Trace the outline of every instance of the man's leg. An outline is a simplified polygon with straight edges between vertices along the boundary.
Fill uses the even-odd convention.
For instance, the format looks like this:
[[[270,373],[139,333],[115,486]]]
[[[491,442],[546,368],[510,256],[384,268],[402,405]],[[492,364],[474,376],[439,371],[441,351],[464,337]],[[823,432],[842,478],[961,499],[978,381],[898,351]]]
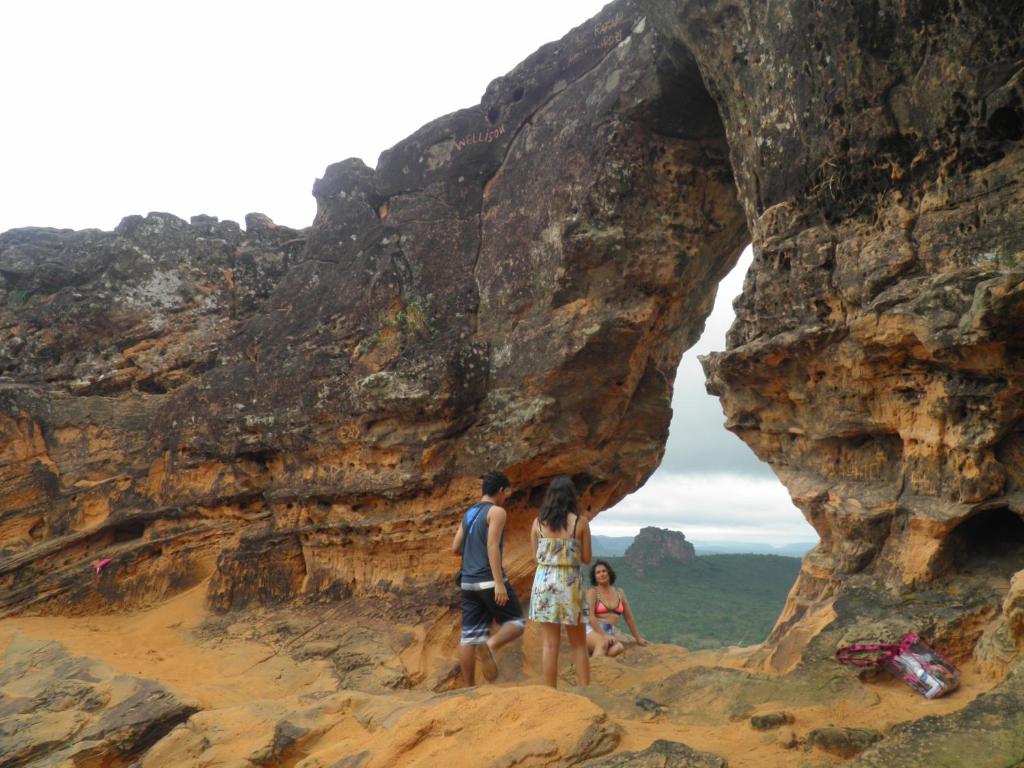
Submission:
[[[495,602],[493,589],[481,591],[481,601],[486,603],[489,617],[500,625],[498,630],[491,636],[487,638],[485,646],[482,650],[481,660],[485,678],[489,681],[496,679],[498,672],[494,651],[521,635],[525,627],[525,621],[522,610],[517,597],[510,584],[506,583],[508,599],[505,605],[500,606]]]
[[[460,646],[460,665],[463,682],[464,687],[471,687],[475,685],[475,668],[476,646],[464,644]]]
[[[500,625],[499,629],[488,639],[486,643],[492,651],[496,651],[503,646],[519,637],[523,634],[525,627],[525,622],[522,620],[511,620]]]
[[[525,618],[517,596],[511,585],[506,582],[506,587],[508,595],[508,602],[503,606],[491,605],[492,616],[500,625],[499,629],[488,639],[487,644],[491,651],[495,651],[523,634],[525,627]]]
[[[475,685],[475,658],[477,647],[486,642],[490,627],[490,618],[486,604],[481,598],[480,593],[472,590],[462,590],[461,594],[462,608],[462,620],[460,654],[459,658],[463,681],[464,685],[468,687]]]

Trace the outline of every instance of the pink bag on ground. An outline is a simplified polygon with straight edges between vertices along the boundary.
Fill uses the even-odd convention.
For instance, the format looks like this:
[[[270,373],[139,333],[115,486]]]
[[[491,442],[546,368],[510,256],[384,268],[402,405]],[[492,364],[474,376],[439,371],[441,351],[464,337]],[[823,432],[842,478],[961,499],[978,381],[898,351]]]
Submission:
[[[903,679],[908,685],[928,699],[938,698],[955,690],[959,686],[960,672],[956,667],[914,633],[907,633],[898,644],[864,644],[847,646],[836,651],[836,659],[839,663],[855,667],[884,669]]]

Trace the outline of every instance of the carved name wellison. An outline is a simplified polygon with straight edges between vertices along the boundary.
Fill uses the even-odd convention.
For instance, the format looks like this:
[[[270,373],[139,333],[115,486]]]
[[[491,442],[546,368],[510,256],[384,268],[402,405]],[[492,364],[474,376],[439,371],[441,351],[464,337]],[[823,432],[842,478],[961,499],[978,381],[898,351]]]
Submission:
[[[506,134],[506,129],[504,125],[500,125],[492,129],[469,134],[455,141],[455,150],[461,150],[470,145],[487,143],[491,143],[498,138]]]

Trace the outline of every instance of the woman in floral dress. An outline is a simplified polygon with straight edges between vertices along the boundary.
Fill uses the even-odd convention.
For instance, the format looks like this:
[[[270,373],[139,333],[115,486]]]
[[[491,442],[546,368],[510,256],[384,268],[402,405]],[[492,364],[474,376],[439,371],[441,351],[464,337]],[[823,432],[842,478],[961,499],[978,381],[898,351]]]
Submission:
[[[537,565],[530,601],[529,619],[541,623],[542,643],[542,666],[545,684],[556,687],[561,628],[564,624],[571,648],[578,684],[589,685],[589,661],[583,617],[583,601],[584,591],[581,575],[581,563],[589,563],[591,556],[591,539],[588,521],[579,515],[578,495],[570,477],[562,476],[551,481],[538,516],[530,529]]]

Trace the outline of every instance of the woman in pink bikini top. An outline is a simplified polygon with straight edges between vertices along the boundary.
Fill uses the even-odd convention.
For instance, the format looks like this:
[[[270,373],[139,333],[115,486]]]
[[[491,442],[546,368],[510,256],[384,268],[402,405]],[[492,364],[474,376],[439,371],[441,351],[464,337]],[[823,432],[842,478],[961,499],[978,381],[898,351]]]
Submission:
[[[590,570],[590,581],[593,586],[587,590],[587,600],[589,616],[587,627],[587,639],[588,649],[593,656],[616,656],[624,652],[625,647],[622,641],[616,634],[616,627],[619,617],[624,617],[627,624],[638,645],[645,646],[650,642],[641,637],[636,626],[635,620],[624,591],[614,587],[615,573],[610,564],[602,560],[597,560]]]

